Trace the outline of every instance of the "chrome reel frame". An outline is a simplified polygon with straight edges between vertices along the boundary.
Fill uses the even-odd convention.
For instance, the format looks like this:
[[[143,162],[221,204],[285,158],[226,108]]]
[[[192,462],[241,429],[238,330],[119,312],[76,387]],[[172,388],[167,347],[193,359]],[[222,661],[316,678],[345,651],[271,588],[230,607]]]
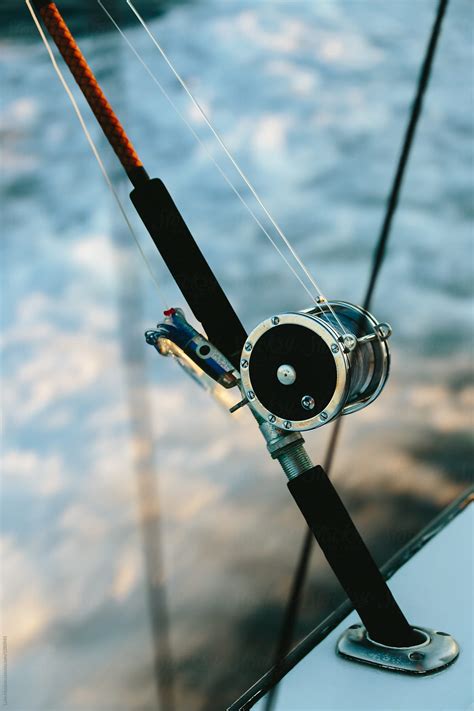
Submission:
[[[386,324],[380,324],[369,311],[344,301],[325,302],[300,312],[289,312],[275,315],[263,321],[250,333],[242,350],[240,368],[242,394],[255,414],[281,430],[301,431],[312,430],[330,422],[340,415],[350,414],[367,406],[379,396],[387,380],[390,369],[390,352],[386,341],[391,334],[391,328]],[[336,385],[331,398],[322,410],[303,420],[290,419],[272,411],[261,401],[258,389],[252,381],[252,356],[255,346],[266,333],[285,325],[300,326],[316,334],[331,352],[336,370]]]

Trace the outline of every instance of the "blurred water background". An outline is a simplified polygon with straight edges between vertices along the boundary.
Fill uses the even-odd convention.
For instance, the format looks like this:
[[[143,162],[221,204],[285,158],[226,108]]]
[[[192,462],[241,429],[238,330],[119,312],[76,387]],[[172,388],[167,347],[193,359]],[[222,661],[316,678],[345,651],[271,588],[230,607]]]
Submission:
[[[304,529],[277,465],[270,460],[248,412],[231,417],[169,362],[144,344],[143,333],[159,320],[163,305],[124,225],[23,4],[8,2],[1,9],[2,351],[3,408],[2,539],[4,633],[8,643],[8,706],[26,711],[172,708],[170,684],[176,709],[211,711],[224,708],[269,668]],[[360,302],[420,63],[435,10],[434,0],[362,1],[291,1],[202,0],[154,3],[141,1],[138,6],[328,296]],[[469,0],[451,0],[417,138],[373,310],[394,327],[392,377],[377,403],[345,422],[332,476],[379,563],[385,562],[471,482],[472,371],[473,61],[473,7]],[[248,329],[278,310],[307,307],[306,295],[98,8],[72,1],[59,4],[150,173],[164,180]],[[318,549],[314,551],[296,636],[299,640],[342,601],[342,592]],[[106,2],[187,118],[218,157],[200,119],[124,2]],[[150,240],[128,210],[170,304],[183,304]],[[113,155],[86,110],[89,125],[125,202],[128,188]],[[306,436],[314,461],[321,461],[330,427]],[[409,618],[411,600],[400,600]],[[158,688],[152,660],[158,657]]]

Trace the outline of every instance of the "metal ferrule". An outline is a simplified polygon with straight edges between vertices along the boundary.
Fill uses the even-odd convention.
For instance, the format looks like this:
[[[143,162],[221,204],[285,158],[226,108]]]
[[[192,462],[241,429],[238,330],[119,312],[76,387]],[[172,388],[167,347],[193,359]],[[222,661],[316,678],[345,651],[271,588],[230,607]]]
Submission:
[[[304,440],[301,434],[297,432],[286,432],[279,429],[267,422],[257,417],[259,421],[259,428],[267,443],[267,448],[272,458],[278,460],[282,467],[288,479],[290,480],[312,468],[313,464],[304,447]]]

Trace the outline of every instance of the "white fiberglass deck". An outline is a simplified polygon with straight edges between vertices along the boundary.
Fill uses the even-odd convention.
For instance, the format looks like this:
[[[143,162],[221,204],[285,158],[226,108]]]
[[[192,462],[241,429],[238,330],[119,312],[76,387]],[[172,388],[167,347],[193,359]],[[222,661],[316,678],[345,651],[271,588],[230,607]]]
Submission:
[[[459,643],[461,650],[460,656],[453,665],[440,673],[424,677],[406,676],[347,661],[336,655],[335,646],[340,635],[349,625],[359,621],[355,612],[350,615],[288,673],[280,683],[274,711],[373,711],[403,710],[408,711],[459,711],[473,708],[473,663],[474,659],[472,598],[473,592],[473,555],[474,505],[470,505],[455,518],[404,565],[389,581],[389,585],[411,623],[451,633]],[[264,711],[266,696],[253,707],[254,711]]]

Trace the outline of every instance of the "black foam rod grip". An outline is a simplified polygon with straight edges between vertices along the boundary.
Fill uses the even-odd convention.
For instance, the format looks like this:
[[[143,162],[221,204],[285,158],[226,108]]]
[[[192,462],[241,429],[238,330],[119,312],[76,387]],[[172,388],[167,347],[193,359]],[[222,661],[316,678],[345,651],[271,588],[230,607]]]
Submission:
[[[246,338],[246,333],[244,328],[188,228],[162,181],[158,179],[151,179],[140,184],[129,194],[136,209],[194,315],[203,326],[209,340],[239,369],[240,353]]]
[[[386,645],[399,647],[415,645],[419,640],[403,614],[338,494],[322,467],[316,466],[288,482],[288,487],[291,493],[319,544],[330,565],[353,604],[368,632],[373,640]]]

